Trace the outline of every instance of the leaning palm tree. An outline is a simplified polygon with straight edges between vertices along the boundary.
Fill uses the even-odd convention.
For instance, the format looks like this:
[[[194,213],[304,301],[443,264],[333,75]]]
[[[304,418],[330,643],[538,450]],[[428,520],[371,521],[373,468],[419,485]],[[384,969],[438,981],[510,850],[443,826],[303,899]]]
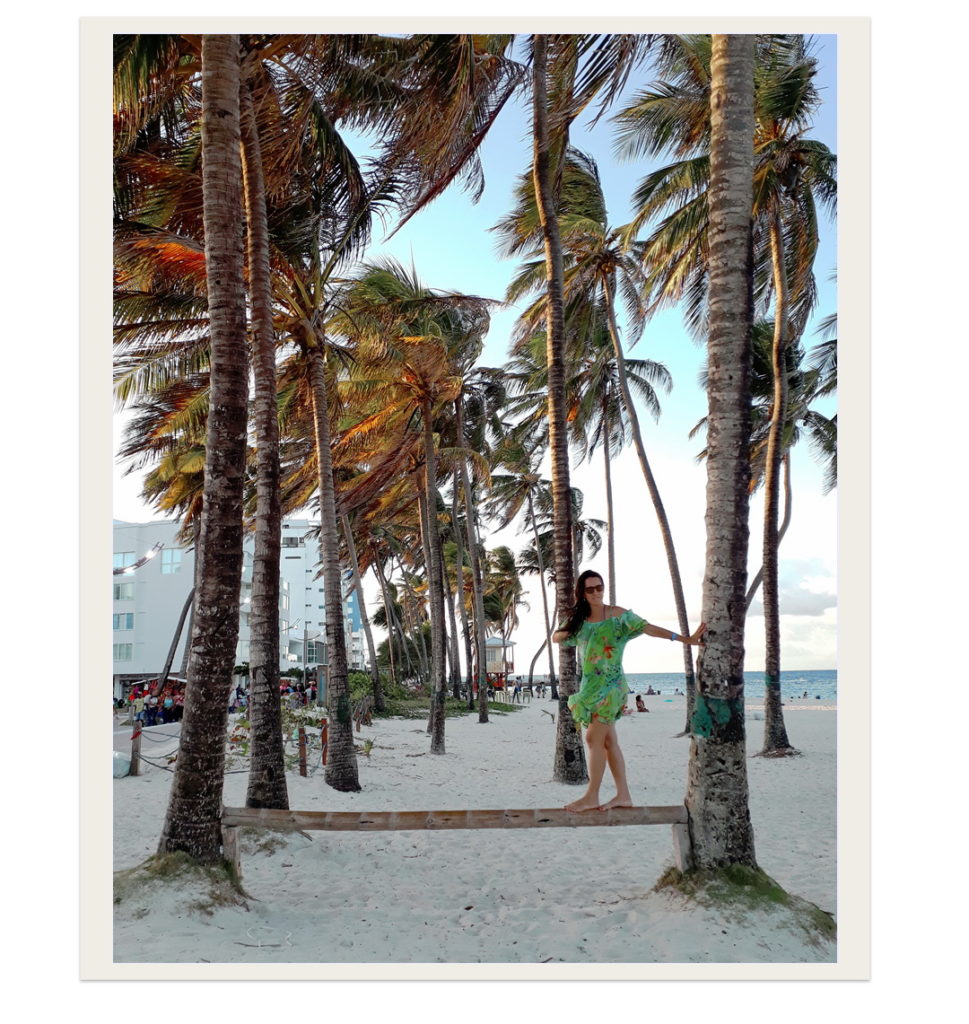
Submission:
[[[710,869],[732,864],[756,866],[749,809],[744,718],[744,601],[747,553],[749,401],[751,306],[751,210],[754,122],[753,85],[754,37],[718,34],[713,41],[711,97],[710,280],[710,333],[708,345],[710,442],[707,463],[707,544],[702,616],[707,625],[706,642],[700,657],[686,796],[695,868]]]

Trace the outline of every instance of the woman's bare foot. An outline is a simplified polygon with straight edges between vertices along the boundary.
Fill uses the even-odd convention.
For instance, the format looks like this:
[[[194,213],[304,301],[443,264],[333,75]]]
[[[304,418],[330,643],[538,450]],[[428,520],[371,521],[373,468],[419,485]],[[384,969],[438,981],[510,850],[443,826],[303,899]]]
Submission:
[[[597,799],[593,799],[587,795],[563,807],[567,812],[578,813],[600,809]]]
[[[604,811],[614,807],[633,807],[634,805],[630,795],[620,796],[618,794],[599,808]]]

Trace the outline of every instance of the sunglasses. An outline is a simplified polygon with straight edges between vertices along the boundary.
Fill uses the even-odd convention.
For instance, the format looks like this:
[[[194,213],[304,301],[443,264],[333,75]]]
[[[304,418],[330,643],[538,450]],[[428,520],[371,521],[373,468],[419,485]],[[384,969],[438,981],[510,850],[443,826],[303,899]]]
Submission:
[[[585,587],[585,593],[593,593],[602,592],[604,589],[604,585],[600,584],[600,585],[589,586]]]

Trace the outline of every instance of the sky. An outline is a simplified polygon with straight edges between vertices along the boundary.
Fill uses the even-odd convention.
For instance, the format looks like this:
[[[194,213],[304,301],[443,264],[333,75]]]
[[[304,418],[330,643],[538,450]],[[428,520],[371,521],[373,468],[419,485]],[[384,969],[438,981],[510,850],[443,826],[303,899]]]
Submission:
[[[527,95],[506,105],[480,150],[487,185],[476,205],[457,184],[388,239],[393,223],[376,232],[364,259],[388,254],[416,272],[425,286],[502,299],[519,261],[499,258],[492,228],[511,207],[517,178],[531,166],[530,115]],[[663,362],[673,377],[672,393],[661,396],[662,413],[658,422],[639,409],[645,447],[671,525],[691,627],[699,625],[705,545],[705,468],[695,460],[702,440],[688,440],[688,432],[706,413],[706,397],[696,381],[706,353],[685,331],[679,309],[658,313],[627,356]],[[822,495],[821,471],[802,444],[792,454],[793,517],[780,551],[782,667],[790,670],[836,668],[836,595],[837,495]],[[616,601],[657,624],[679,631],[662,538],[632,444],[612,461],[617,559]],[[618,103],[590,129],[591,112],[573,125],[571,143],[597,159],[611,224],[625,223],[632,215],[631,194],[641,178],[662,161],[620,162],[614,155],[614,129],[608,117],[650,79],[648,67],[633,75]],[[835,58],[836,38],[816,35],[815,44],[820,67],[817,82],[822,100],[811,135],[837,152]],[[525,673],[544,638],[542,603],[536,579],[526,576],[518,627],[513,635],[516,673]],[[584,493],[584,517],[607,520],[602,452],[583,464],[573,454],[571,482]],[[628,646],[623,662],[628,672],[676,672],[683,666],[679,646],[646,641]],[[833,275],[836,264],[835,226],[824,219],[816,264],[819,298],[815,321],[837,309]],[[519,305],[494,311],[480,364],[498,368],[505,362]],[[139,477],[115,467],[114,518],[137,521],[159,518],[138,498]],[[758,595],[748,616],[746,672],[764,671],[763,607]],[[750,577],[760,565],[762,499],[760,493],[751,498]],[[485,545],[505,544],[518,554],[529,542],[515,523],[500,532],[485,530]],[[606,547],[579,567],[607,573]],[[810,325],[803,339],[807,349],[822,340]],[[375,581],[367,579],[364,591],[376,601],[379,593]],[[115,450],[125,416],[115,416]],[[829,416],[836,411],[834,400],[819,408]],[[544,654],[534,670],[548,671]]]

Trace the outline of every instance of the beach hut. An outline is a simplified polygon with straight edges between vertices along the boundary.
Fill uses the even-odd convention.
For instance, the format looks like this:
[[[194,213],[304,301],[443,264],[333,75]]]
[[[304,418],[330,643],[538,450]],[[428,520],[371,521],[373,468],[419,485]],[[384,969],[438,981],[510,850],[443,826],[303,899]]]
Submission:
[[[486,650],[486,671],[488,675],[496,680],[500,686],[504,686],[504,681],[508,674],[514,670],[513,648],[515,643],[500,637],[488,637],[485,642]]]

